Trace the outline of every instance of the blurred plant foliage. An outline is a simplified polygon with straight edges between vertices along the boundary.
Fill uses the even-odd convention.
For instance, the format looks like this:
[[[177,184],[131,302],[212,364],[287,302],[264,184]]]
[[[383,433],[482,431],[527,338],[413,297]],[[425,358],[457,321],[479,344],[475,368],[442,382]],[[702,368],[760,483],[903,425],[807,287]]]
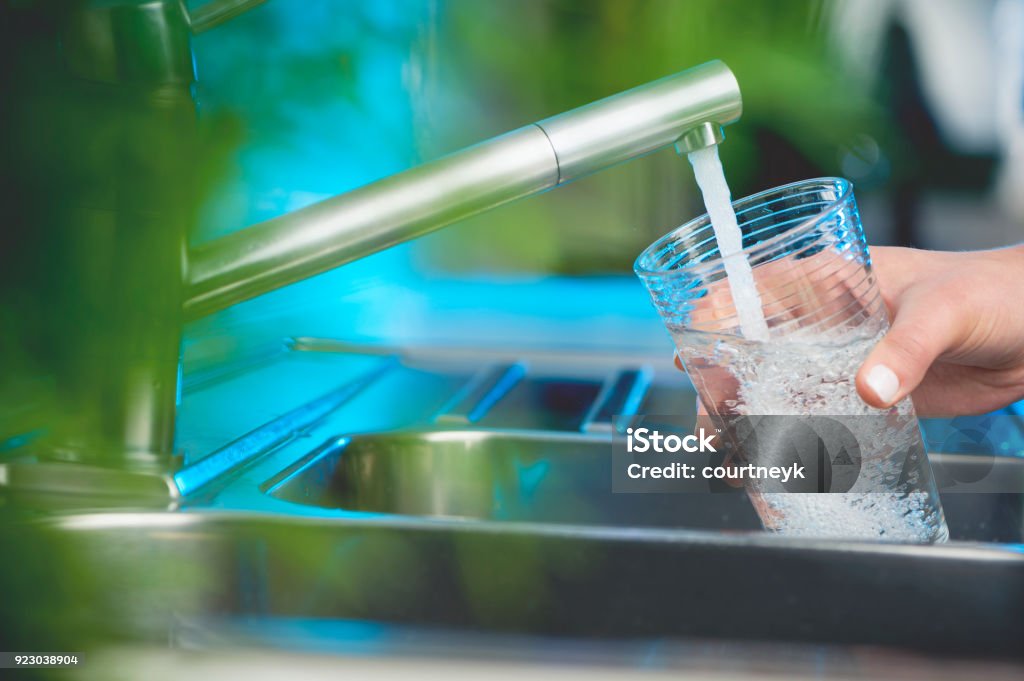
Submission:
[[[839,149],[855,135],[878,126],[880,118],[865,90],[838,69],[827,39],[834,27],[830,2],[807,0],[752,2],[748,0],[591,0],[534,0],[526,2],[472,2],[453,0],[443,4],[439,28],[446,64],[442,82],[457,83],[459,92],[438,103],[432,119],[460,145],[556,113],[712,59],[722,59],[736,72],[744,97],[744,118],[728,128],[721,154],[735,197],[810,174],[838,174]],[[432,239],[431,253],[446,267],[484,270],[521,268],[544,271],[587,272],[627,269],[638,252],[657,235],[701,212],[688,164],[667,150],[551,193],[474,219]]]

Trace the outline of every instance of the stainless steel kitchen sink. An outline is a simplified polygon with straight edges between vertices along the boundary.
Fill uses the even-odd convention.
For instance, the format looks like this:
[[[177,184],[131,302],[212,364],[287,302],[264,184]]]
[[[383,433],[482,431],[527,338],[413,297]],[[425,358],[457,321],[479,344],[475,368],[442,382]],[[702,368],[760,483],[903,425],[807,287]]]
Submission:
[[[763,532],[744,494],[612,494],[611,435],[616,415],[638,412],[680,414],[693,409],[693,391],[678,374],[652,377],[643,366],[554,358],[417,358],[357,357],[321,350],[287,353],[281,366],[205,384],[186,394],[183,444],[186,464],[171,481],[179,492],[164,512],[79,512],[42,516],[32,512],[0,525],[0,546],[17,547],[17,559],[0,564],[0,621],[18,622],[11,645],[34,632],[68,632],[68,646],[107,628],[120,638],[160,642],[210,621],[298,627],[304,637],[332,623],[359,622],[385,627],[626,641],[696,639],[883,646],[935,653],[1024,658],[1024,542],[1024,458],[987,458],[937,453],[931,458],[938,474],[969,481],[989,475],[1006,482],[1002,491],[942,495],[953,542],[932,546],[789,539]],[[0,500],[12,511],[23,510],[11,484]],[[8,482],[27,479],[12,462],[4,471]],[[3,613],[38,613],[32,622]],[[224,415],[217,407],[246,404]]]
[[[652,641],[685,638],[893,647],[934,654],[1021,658],[1024,622],[1019,615],[1024,596],[1024,558],[1018,545],[957,544],[930,546],[791,540],[756,532],[730,533],[691,530],[552,524],[414,520],[406,516],[322,518],[202,510],[178,513],[115,513],[81,514],[0,526],[0,545],[18,547],[17,560],[0,565],[1,612],[20,627],[12,636],[66,633],[66,645],[80,646],[88,635],[163,643],[198,621],[299,623],[308,634],[345,622],[368,622],[378,638],[390,626],[613,641]],[[14,613],[34,613],[30,621]]]
[[[376,513],[492,521],[555,523],[636,527],[700,528],[718,530],[757,530],[761,526],[744,494],[612,494],[611,486],[610,442],[607,438],[572,434],[469,430],[439,430],[359,435],[336,438],[270,481],[266,488],[276,499],[328,508]]]
[[[606,437],[564,433],[462,429],[402,431],[334,437],[263,482],[259,488],[274,499],[308,507],[362,514],[485,522],[564,524],[568,525],[757,532],[762,527],[745,493],[612,493],[611,441]],[[929,455],[939,477],[975,481],[984,477],[999,482],[977,491],[952,491],[942,496],[953,538],[977,542],[1019,543],[1024,540],[1024,459],[998,458],[943,454]]]

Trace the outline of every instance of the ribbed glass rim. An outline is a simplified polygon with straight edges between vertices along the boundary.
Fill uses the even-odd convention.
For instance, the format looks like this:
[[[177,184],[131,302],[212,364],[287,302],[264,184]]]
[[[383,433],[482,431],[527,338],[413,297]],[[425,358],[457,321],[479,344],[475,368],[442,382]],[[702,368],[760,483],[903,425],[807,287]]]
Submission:
[[[691,276],[705,274],[717,268],[723,268],[725,259],[742,256],[752,260],[758,255],[784,242],[804,235],[824,220],[832,218],[853,200],[853,184],[846,179],[827,176],[802,180],[771,188],[733,201],[732,205],[738,216],[741,228],[747,222],[740,217],[743,212],[786,197],[780,195],[802,187],[830,184],[838,188],[840,194],[818,213],[784,231],[744,248],[738,253],[723,256],[719,253],[714,257],[699,261],[687,262],[669,267],[650,267],[649,263],[656,260],[665,247],[677,240],[680,235],[710,226],[710,219],[707,213],[690,220],[654,241],[639,255],[634,263],[634,272],[641,277],[669,277],[683,275]]]

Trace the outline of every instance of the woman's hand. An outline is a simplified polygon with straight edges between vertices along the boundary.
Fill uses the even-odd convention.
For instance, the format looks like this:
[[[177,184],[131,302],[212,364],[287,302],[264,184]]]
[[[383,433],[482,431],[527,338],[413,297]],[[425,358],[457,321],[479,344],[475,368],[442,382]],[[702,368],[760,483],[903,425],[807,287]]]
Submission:
[[[999,250],[955,253],[875,246],[870,250],[881,293],[892,320],[891,329],[868,357],[856,376],[857,391],[866,404],[884,409],[910,394],[920,415],[947,416],[987,413],[1024,397],[1024,245]]]

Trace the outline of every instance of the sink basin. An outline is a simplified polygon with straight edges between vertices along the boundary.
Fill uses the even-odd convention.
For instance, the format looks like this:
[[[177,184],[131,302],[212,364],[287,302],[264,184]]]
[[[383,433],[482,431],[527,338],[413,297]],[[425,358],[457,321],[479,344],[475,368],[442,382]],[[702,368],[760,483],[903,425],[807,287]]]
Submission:
[[[607,437],[547,432],[479,430],[430,430],[366,434],[333,438],[265,481],[261,487],[273,499],[309,507],[405,517],[486,521],[756,532],[762,527],[745,493],[612,493],[611,446]],[[1019,544],[1024,538],[1024,459],[931,454],[930,459],[938,478],[951,480],[996,479],[1001,483],[978,491],[951,491],[941,496],[953,540]]]
[[[757,530],[762,526],[744,494],[611,494],[610,442],[605,438],[547,432],[450,430],[376,434],[334,439],[267,485],[268,492],[277,499],[320,507],[376,513],[492,521],[557,523],[635,527],[698,528],[720,530]]]
[[[612,494],[609,440],[585,435],[447,429],[331,437],[318,448],[302,437],[253,465],[207,502],[173,512],[78,513],[0,526],[0,546],[18,546],[18,560],[0,566],[0,622],[19,622],[17,645],[66,636],[65,650],[90,635],[160,642],[204,622],[285,624],[300,623],[303,632],[347,622],[372,622],[375,633],[394,626],[446,631],[576,638],[607,642],[701,639],[817,645],[874,645],[920,652],[1021,659],[1024,636],[1024,548],[1021,544],[1021,494],[951,494],[943,498],[953,538],[971,540],[931,546],[793,539],[761,532],[744,494]],[[976,460],[938,455],[933,463],[964,481]],[[1006,460],[998,475],[1020,481],[1024,461]],[[216,506],[243,501],[253,504],[245,512]]]

